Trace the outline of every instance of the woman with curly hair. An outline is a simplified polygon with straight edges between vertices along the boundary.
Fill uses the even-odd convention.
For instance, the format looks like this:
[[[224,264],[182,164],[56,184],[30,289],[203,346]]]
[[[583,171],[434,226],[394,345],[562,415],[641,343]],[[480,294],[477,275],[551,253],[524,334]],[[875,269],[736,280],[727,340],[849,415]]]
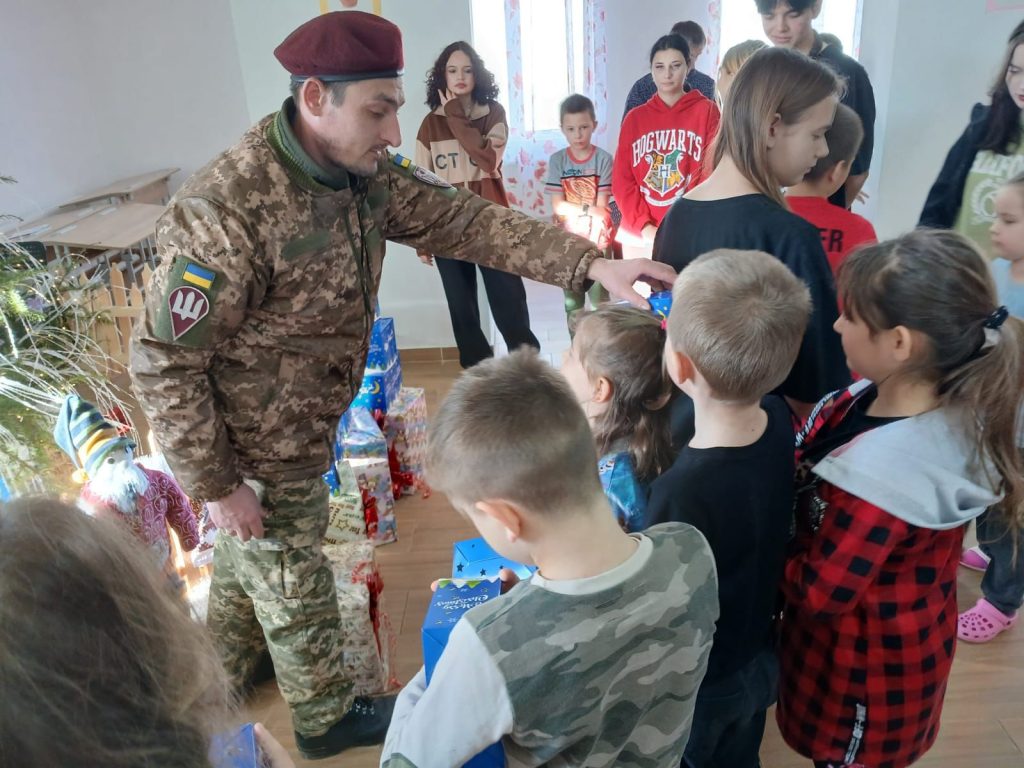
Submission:
[[[464,187],[488,200],[508,207],[508,200],[501,175],[502,155],[507,141],[508,127],[504,109],[497,103],[498,87],[476,51],[466,42],[458,41],[445,48],[427,73],[426,86],[426,103],[432,110],[423,121],[417,134],[416,163],[457,187]],[[481,328],[477,292],[476,264],[437,256],[436,264],[442,280],[462,368],[468,368],[493,355],[493,351]],[[539,349],[539,343],[530,329],[525,289],[521,277],[487,267],[479,266],[494,320],[510,351],[524,344]],[[420,251],[418,255],[425,264],[432,264],[435,255]]]

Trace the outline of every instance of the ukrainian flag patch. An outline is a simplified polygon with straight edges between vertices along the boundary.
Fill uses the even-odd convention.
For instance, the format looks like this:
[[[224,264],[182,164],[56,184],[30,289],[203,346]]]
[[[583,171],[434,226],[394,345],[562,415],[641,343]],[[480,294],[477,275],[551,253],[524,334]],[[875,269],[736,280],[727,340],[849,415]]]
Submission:
[[[402,168],[407,169],[411,166],[411,161],[403,156],[399,154],[392,155],[392,160],[395,165]]]
[[[183,272],[181,279],[185,282],[189,283],[205,290],[209,290],[213,285],[216,278],[216,273],[212,271],[205,269],[189,261]]]

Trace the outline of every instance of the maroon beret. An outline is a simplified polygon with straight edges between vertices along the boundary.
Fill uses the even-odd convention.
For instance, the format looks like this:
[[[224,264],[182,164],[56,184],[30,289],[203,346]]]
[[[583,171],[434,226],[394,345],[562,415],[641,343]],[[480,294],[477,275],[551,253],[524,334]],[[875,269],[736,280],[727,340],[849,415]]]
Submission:
[[[400,28],[380,16],[359,11],[336,11],[317,16],[294,30],[274,51],[274,55],[295,80],[312,76],[325,81],[351,81],[382,78],[392,78],[401,76],[404,64]]]

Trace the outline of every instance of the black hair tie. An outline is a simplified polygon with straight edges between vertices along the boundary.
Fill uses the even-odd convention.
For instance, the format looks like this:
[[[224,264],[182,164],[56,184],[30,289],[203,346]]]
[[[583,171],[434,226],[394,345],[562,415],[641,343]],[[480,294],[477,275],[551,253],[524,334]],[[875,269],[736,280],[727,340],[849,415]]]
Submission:
[[[1009,311],[1005,305],[1001,305],[988,316],[984,323],[984,327],[988,329],[996,330],[1000,328],[1008,317],[1009,315]]]

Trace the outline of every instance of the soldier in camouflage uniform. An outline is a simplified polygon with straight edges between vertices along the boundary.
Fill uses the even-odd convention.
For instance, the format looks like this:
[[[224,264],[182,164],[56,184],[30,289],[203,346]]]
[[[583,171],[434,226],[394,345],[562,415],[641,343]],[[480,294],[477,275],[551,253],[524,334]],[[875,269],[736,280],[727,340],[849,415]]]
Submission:
[[[427,479],[467,516],[502,557],[539,566],[538,573],[506,594],[470,608],[456,624],[427,686],[423,669],[400,694],[382,757],[383,768],[444,768],[461,765],[499,738],[510,766],[587,766],[591,768],[678,768],[690,733],[699,686],[705,676],[719,609],[714,557],[704,536],[690,524],[668,523],[634,534],[624,533],[599,483],[593,439],[586,416],[565,379],[527,348],[480,364],[457,379],[434,419],[429,438]]]
[[[380,743],[386,730],[394,699],[354,700],[342,668],[338,610],[332,576],[320,549],[328,517],[327,489],[321,478],[331,459],[330,437],[338,419],[360,387],[387,240],[488,265],[579,291],[589,277],[628,295],[632,282],[647,275],[670,281],[673,273],[659,265],[604,262],[586,241],[453,188],[386,149],[400,143],[396,112],[403,102],[399,29],[380,17],[353,11],[323,14],[294,31],[274,53],[292,74],[293,99],[249,130],[238,143],[187,180],[156,225],[161,262],[147,291],[146,308],[132,340],[131,369],[137,397],[179,482],[192,497],[205,500],[219,529],[208,622],[223,650],[226,667],[237,684],[245,683],[266,637],[282,693],[290,706],[299,750],[309,758],[326,757],[354,745]]]

